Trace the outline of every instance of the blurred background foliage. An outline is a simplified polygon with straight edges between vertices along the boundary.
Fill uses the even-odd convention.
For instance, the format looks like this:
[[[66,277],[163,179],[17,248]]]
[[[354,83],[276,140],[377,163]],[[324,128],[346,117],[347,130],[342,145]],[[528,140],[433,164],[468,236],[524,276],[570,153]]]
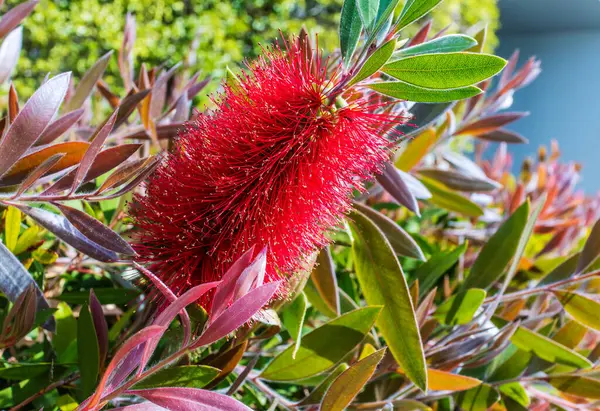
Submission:
[[[319,46],[329,51],[337,47],[337,26],[342,0],[75,0],[41,0],[39,6],[25,22],[23,51],[15,73],[14,82],[21,98],[29,97],[47,74],[72,71],[77,79],[106,52],[120,47],[126,12],[135,15],[137,26],[137,36],[134,52],[137,64],[145,62],[152,66],[163,64],[170,66],[183,60],[193,71],[200,70],[206,75],[222,79],[226,65],[235,66],[245,59],[254,57],[263,45],[272,41],[280,30],[284,33],[297,33],[304,23],[312,33],[319,33]],[[428,16],[434,20],[433,29],[438,31],[450,25],[450,31],[466,31],[474,24],[473,31],[487,23],[489,30],[486,45],[492,50],[498,42],[495,36],[499,15],[495,0],[446,0]],[[113,58],[104,79],[113,88],[120,89],[117,60]],[[3,10],[18,4],[22,0],[7,0]],[[412,35],[419,25],[413,25],[405,34]]]

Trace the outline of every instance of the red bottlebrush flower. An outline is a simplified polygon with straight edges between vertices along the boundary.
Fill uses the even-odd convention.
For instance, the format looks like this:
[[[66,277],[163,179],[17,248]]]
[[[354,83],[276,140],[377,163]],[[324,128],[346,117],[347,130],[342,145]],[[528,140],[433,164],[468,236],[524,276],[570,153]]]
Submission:
[[[385,136],[390,127],[402,120],[397,114],[375,113],[375,108],[364,99],[354,99],[348,106],[338,107],[327,99],[327,91],[335,85],[328,78],[319,56],[310,61],[296,44],[287,44],[285,52],[276,47],[267,51],[253,64],[234,87],[224,86],[225,90],[214,99],[216,109],[200,117],[181,131],[173,149],[147,183],[145,193],[136,197],[130,212],[139,231],[134,247],[141,261],[178,294],[194,285],[219,279],[230,264],[252,246],[258,251],[267,245],[269,252],[265,282],[277,280],[301,269],[308,256],[328,243],[325,231],[338,223],[350,207],[352,189],[361,187],[361,180],[370,177],[388,157],[389,142]],[[210,310],[210,297],[200,303]]]

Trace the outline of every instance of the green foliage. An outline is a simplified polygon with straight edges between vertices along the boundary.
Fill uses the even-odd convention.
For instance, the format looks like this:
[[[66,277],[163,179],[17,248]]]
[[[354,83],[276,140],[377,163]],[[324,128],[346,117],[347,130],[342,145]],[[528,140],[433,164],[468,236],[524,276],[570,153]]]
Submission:
[[[31,17],[25,21],[23,52],[16,70],[15,82],[21,95],[25,97],[31,95],[47,73],[72,71],[78,79],[107,51],[119,49],[122,43],[125,12],[135,14],[138,27],[134,52],[137,62],[146,62],[151,65],[165,64],[169,67],[183,60],[194,71],[200,70],[217,78],[224,77],[226,66],[240,65],[245,58],[252,59],[260,50],[260,44],[268,44],[278,36],[278,29],[287,34],[298,33],[303,24],[313,33],[319,33],[319,46],[329,51],[337,46],[336,29],[342,0],[307,0],[300,2],[289,0],[262,0],[258,2],[249,0],[205,1],[164,0],[109,0],[42,0]],[[498,25],[498,12],[495,0],[476,1],[470,0],[445,0],[430,14],[434,21],[433,30],[439,30],[451,24],[451,31],[462,31],[475,24],[488,24],[489,32],[487,44],[490,51],[497,43],[493,34]],[[121,87],[116,60],[110,63],[105,81],[112,87]],[[19,4],[21,0],[7,0],[4,9]],[[410,35],[416,29],[409,27],[405,32]]]

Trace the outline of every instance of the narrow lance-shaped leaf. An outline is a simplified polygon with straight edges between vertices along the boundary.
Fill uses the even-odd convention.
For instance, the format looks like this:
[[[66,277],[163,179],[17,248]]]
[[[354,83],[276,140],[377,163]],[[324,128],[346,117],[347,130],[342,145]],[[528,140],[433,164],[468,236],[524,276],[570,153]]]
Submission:
[[[440,183],[422,176],[421,181],[431,193],[430,201],[434,204],[450,211],[456,212],[471,217],[481,217],[484,213],[480,206],[472,201],[456,192],[449,189],[447,187]]]
[[[295,359],[297,351],[300,346],[302,334],[302,327],[303,327],[308,303],[305,294],[301,293],[295,300],[290,303],[282,313],[282,322],[290,334],[296,347],[292,353],[292,358]]]
[[[362,29],[362,24],[357,5],[356,0],[345,0],[342,7],[340,21],[340,29],[339,33],[340,39],[340,46],[342,57],[347,67],[356,49]]]
[[[14,251],[20,232],[22,215],[19,209],[12,207],[8,207],[5,214],[4,225],[4,239],[6,246],[10,251]]]
[[[455,135],[469,135],[478,136],[484,134],[488,134],[502,127],[528,115],[528,112],[505,112],[484,117],[464,126],[455,132]]]
[[[336,378],[327,391],[321,404],[321,410],[326,411],[343,411],[347,407],[366,384],[375,371],[376,368],[385,353],[386,349],[384,348],[355,363]]]
[[[5,296],[12,302],[16,301],[18,297],[30,287],[34,288],[37,298],[37,310],[49,309],[49,305],[42,292],[30,273],[26,270],[16,257],[10,252],[2,242],[0,242],[0,289]],[[54,330],[54,322],[50,321],[43,326],[52,331]]]
[[[600,400],[600,380],[593,378],[582,376],[558,376],[556,377],[552,377],[547,381],[557,389],[564,393],[580,397],[597,400]]]
[[[480,82],[500,72],[506,63],[502,58],[492,55],[473,53],[440,53],[438,54],[428,54],[412,56],[388,63],[383,67],[382,71],[402,81],[416,86],[434,89],[452,89],[469,86]]]
[[[354,207],[370,219],[384,234],[397,254],[418,259],[424,261],[425,259],[423,253],[414,239],[396,223],[388,217],[365,205],[355,202]]]
[[[7,12],[3,14],[0,23],[0,40],[5,36],[21,23],[21,21],[27,17],[33,10],[39,2],[39,0],[30,0],[17,5],[12,8]]]
[[[352,249],[355,262],[355,271],[362,290],[369,305],[384,305],[382,313],[377,322],[379,328],[397,362],[401,365],[407,375],[422,391],[427,389],[426,367],[422,344],[414,309],[404,274],[400,265],[389,243],[381,231],[362,213],[354,211],[348,223],[352,234]]]
[[[465,174],[454,170],[445,170],[434,168],[423,168],[418,170],[418,173],[422,175],[433,179],[439,181],[451,189],[467,192],[479,192],[492,191],[501,187],[501,185],[494,181],[487,178],[482,178]]]
[[[364,307],[352,311],[334,319],[315,329],[303,337],[295,359],[293,357],[294,345],[289,346],[269,363],[260,376],[265,379],[275,381],[292,381],[299,380],[319,374],[331,368],[351,351],[358,346],[372,327],[382,307]],[[335,340],[335,344],[330,343]]]
[[[439,4],[442,0],[407,0],[403,8],[397,23],[397,31],[402,29],[411,23],[417,20],[426,14]]]
[[[483,247],[474,263],[468,276],[462,285],[462,289],[466,290],[470,288],[479,288],[486,289],[496,282],[516,253],[519,240],[525,228],[529,214],[529,202],[525,202],[502,224]]]
[[[56,113],[65,95],[69,83],[70,73],[64,73],[49,80],[40,87],[25,104],[3,138],[0,142],[0,177],[4,175],[17,161],[35,142],[50,122]]]
[[[349,84],[349,86],[367,78],[376,73],[389,59],[395,49],[396,45],[396,40],[392,39],[376,50],[369,58],[364,64]]]
[[[70,222],[85,236],[95,243],[109,250],[126,255],[135,255],[135,252],[128,243],[124,240],[114,231],[86,213],[71,207],[58,203],[54,204]]]
[[[594,300],[576,292],[572,292],[555,290],[553,292],[563,306],[566,312],[570,314],[575,320],[589,328],[600,331],[600,318],[597,313],[600,313],[600,303]]]
[[[435,369],[429,368],[428,371],[429,390],[456,391],[464,391],[475,387],[481,384],[482,382],[474,378]]]
[[[328,247],[324,247],[319,253],[315,264],[311,273],[311,280],[322,299],[329,308],[339,316],[340,310],[340,305],[338,287],[335,266]]]
[[[126,393],[136,395],[146,399],[157,405],[174,410],[210,410],[233,411],[251,411],[251,409],[233,398],[216,392],[193,388],[170,387],[139,390],[131,390]]]
[[[382,94],[402,100],[426,103],[447,103],[472,97],[479,94],[483,91],[475,86],[471,86],[455,88],[441,89],[426,88],[400,81],[391,81],[389,82],[380,82],[368,84],[368,87]]]
[[[474,288],[472,288],[465,291],[460,292],[446,300],[437,309],[434,316],[443,324],[449,325],[464,324],[469,324],[485,299],[486,295],[485,290]]]
[[[83,109],[78,109],[71,112],[65,114],[60,117],[49,125],[43,132],[38,139],[35,144],[37,146],[49,144],[58,138],[66,132],[80,119],[83,114],[85,110]]]
[[[97,338],[99,357],[99,364],[100,370],[102,370],[108,354],[108,328],[102,308],[102,306],[94,293],[93,289],[90,290],[89,305],[90,312]]]
[[[476,40],[468,36],[461,34],[453,34],[451,35],[443,36],[418,45],[404,48],[397,51],[392,55],[392,61],[402,58],[415,55],[437,53],[459,52],[467,49],[477,44]]]
[[[84,75],[78,84],[72,96],[67,103],[65,107],[65,111],[71,111],[80,108],[90,94],[98,80],[101,78],[108,64],[113,52],[111,50],[100,58]]]
[[[80,388],[84,397],[89,396],[94,390],[98,377],[100,360],[99,345],[95,328],[94,322],[91,315],[89,306],[86,303],[81,309],[77,323],[77,343],[79,368],[81,371],[81,383]]]
[[[596,260],[600,255],[600,219],[593,226],[589,236],[580,255],[576,270],[573,274],[577,275],[583,272],[591,266]]]
[[[299,406],[303,406],[315,404],[320,404],[321,401],[327,390],[334,380],[343,372],[349,368],[346,363],[342,363],[328,373],[327,377],[313,390],[304,399],[295,405]]]
[[[21,184],[18,189],[16,193],[11,197],[14,199],[20,197],[23,193],[34,185],[38,180],[40,178],[52,169],[65,155],[64,153],[58,153],[49,157],[32,171]]]
[[[22,45],[23,27],[19,27],[9,33],[7,37],[3,40],[1,40],[0,49],[0,84],[2,84],[9,79],[18,61]]]
[[[144,379],[140,382],[134,385],[134,389],[138,389],[164,387],[179,387],[202,388],[212,381],[219,374],[220,370],[214,367],[199,365],[192,365],[190,366],[177,366],[168,368],[164,368]]]
[[[467,391],[464,391],[457,395],[456,402],[460,409],[472,411],[485,411],[489,409],[500,400],[500,395],[494,386],[486,384],[482,384]]]
[[[48,230],[64,241],[80,251],[100,261],[112,262],[119,259],[116,253],[97,244],[85,236],[78,230],[64,217],[42,209],[19,204],[15,206],[36,221],[40,225]]]
[[[379,174],[376,178],[380,185],[399,203],[407,208],[418,216],[420,216],[419,207],[417,201],[400,173],[396,169],[394,165],[390,163],[386,163],[383,173]]]

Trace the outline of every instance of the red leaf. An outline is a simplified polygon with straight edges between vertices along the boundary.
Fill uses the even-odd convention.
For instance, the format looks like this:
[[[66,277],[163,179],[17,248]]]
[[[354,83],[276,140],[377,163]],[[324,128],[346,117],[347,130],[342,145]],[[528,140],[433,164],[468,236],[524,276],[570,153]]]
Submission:
[[[398,171],[393,164],[387,163],[382,174],[378,175],[376,178],[380,185],[397,201],[419,216],[419,207],[416,199]]]
[[[233,299],[235,301],[247,294],[251,290],[256,288],[262,285],[264,281],[264,277],[266,269],[266,265],[267,247],[264,247],[254,260],[251,265],[246,268],[241,274],[236,282]]]
[[[211,324],[194,344],[195,348],[210,344],[224,337],[249,321],[249,320],[272,298],[281,282],[272,282],[255,289],[236,301]]]
[[[159,388],[140,390],[133,390],[126,392],[129,394],[137,395],[150,401],[157,405],[161,406],[173,411],[192,410],[208,410],[235,411],[247,411],[251,409],[233,398],[216,392],[192,388],[183,388],[170,387],[166,388]]]
[[[34,145],[44,145],[49,144],[62,135],[80,119],[84,112],[84,109],[79,109],[68,113],[62,116],[50,124],[44,131]]]
[[[103,313],[102,306],[93,291],[93,289],[90,290],[89,305],[90,311],[97,337],[99,349],[99,362],[101,369],[102,369],[106,360],[108,352],[108,327]]]
[[[26,103],[0,143],[0,176],[4,175],[35,142],[39,137],[53,118],[65,96],[69,83],[70,73],[63,73],[49,80],[38,89]]]
[[[20,4],[14,7],[7,12],[3,15],[0,21],[0,39],[2,38],[20,24],[22,20],[30,14],[38,3],[40,0],[31,0]]]
[[[502,127],[519,119],[530,114],[527,112],[508,112],[506,113],[495,114],[487,117],[484,117],[469,124],[458,130],[455,135],[469,134],[475,136],[482,134],[488,133]]]

